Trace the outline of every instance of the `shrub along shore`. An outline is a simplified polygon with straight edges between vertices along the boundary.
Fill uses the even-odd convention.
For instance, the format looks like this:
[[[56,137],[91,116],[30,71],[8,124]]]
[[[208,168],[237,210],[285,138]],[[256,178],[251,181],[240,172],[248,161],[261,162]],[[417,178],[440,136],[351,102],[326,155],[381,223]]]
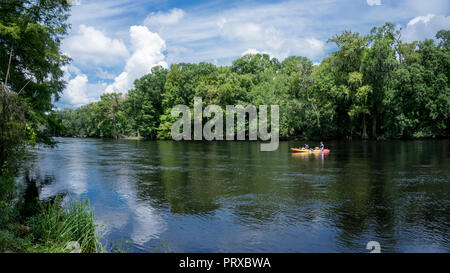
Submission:
[[[78,201],[66,205],[62,205],[58,202],[46,203],[39,203],[38,209],[35,215],[27,217],[22,216],[16,213],[15,209],[7,202],[1,200],[0,207],[1,214],[0,219],[2,226],[0,230],[0,252],[39,253],[69,253],[73,250],[68,247],[70,242],[77,242],[80,247],[80,252],[85,253],[97,252],[102,249],[99,239],[95,233],[95,227],[93,214],[85,202]]]
[[[70,201],[63,204],[61,196],[57,196],[51,200],[47,201],[41,201],[38,197],[38,192],[34,181],[27,181],[27,188],[23,195],[19,195],[14,178],[10,176],[2,176],[0,179],[0,223],[0,252],[11,252],[28,253],[32,252],[43,253],[68,253],[75,250],[67,246],[71,242],[75,242],[80,247],[74,251],[85,253],[100,252],[104,250],[100,243],[98,234],[96,232],[96,227],[93,213],[86,201]]]

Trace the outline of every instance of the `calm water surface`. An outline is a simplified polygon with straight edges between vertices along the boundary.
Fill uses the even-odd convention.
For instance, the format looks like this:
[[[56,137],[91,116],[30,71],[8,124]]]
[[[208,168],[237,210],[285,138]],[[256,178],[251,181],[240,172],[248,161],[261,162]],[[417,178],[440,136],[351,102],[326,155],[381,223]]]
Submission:
[[[450,252],[450,140],[434,141],[330,142],[325,144],[333,151],[328,155],[292,155],[287,149],[300,145],[304,142],[282,142],[276,152],[259,152],[260,143],[244,142],[201,142],[143,141],[58,138],[59,144],[55,149],[41,147],[32,150],[29,170],[23,172],[37,181],[41,200],[60,194],[66,194],[66,199],[88,198],[103,233],[102,242],[107,245],[131,239],[133,243],[126,245],[136,252],[369,252],[365,248],[368,242],[374,240],[380,242],[382,252]]]

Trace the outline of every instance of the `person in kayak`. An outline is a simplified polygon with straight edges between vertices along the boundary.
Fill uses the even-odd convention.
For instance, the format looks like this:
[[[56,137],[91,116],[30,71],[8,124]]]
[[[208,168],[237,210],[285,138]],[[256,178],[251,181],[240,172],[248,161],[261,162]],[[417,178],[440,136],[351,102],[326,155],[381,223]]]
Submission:
[[[312,150],[310,151],[314,150],[308,146],[310,145],[305,144],[304,145],[303,149],[308,150]]]
[[[323,141],[320,141],[319,149],[322,150],[326,149],[324,147]]]

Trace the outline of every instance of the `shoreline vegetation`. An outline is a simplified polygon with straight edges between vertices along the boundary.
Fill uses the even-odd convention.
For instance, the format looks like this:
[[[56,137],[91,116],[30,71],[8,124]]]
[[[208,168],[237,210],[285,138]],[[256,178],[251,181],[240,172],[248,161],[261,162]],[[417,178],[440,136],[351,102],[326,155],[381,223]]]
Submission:
[[[0,201],[0,222],[1,226],[0,233],[0,252],[21,253],[71,253],[74,249],[69,247],[71,242],[75,242],[78,247],[75,251],[79,253],[103,252],[103,248],[96,233],[96,229],[95,221],[92,210],[88,206],[87,200],[83,201],[72,201],[66,204],[61,204],[61,200],[60,196],[56,196],[54,200],[46,202],[37,199],[31,204],[19,204],[9,203],[5,201]],[[21,207],[17,209],[15,205]]]
[[[47,202],[38,199],[39,192],[34,181],[27,181],[25,191],[21,191],[21,184],[15,178],[20,168],[24,168],[27,148],[36,144],[55,145],[49,133],[58,129],[58,125],[53,116],[53,99],[58,98],[66,86],[62,68],[70,62],[70,58],[62,53],[60,45],[70,26],[67,22],[70,12],[70,1],[50,0],[42,4],[42,1],[24,0],[26,1],[2,1],[0,5],[0,252],[32,252],[67,253],[75,250],[66,247],[71,244],[77,252],[100,252],[104,250],[99,241],[99,237],[95,230],[95,221],[93,212],[86,201],[77,200],[63,204],[59,195]]]
[[[345,31],[330,38],[327,42],[335,44],[337,50],[317,64],[305,57],[291,56],[281,61],[266,54],[249,54],[236,59],[228,66],[217,66],[211,63],[184,63],[172,64],[169,69],[157,66],[148,74],[135,81],[134,88],[124,93],[105,93],[99,101],[74,109],[64,109],[53,112],[61,130],[54,131],[54,136],[82,136],[106,138],[171,139],[171,127],[179,118],[171,116],[171,110],[177,105],[184,105],[192,109],[195,97],[201,97],[204,105],[218,105],[225,113],[226,105],[254,105],[258,110],[260,105],[280,105],[280,139],[407,139],[450,138],[450,71],[450,30],[441,30],[436,33],[436,40],[430,39],[408,43],[401,41],[400,31],[390,22],[380,27],[374,27],[368,35],[363,36],[357,32]],[[203,118],[203,125],[207,122],[208,118]]]
[[[368,139],[358,139],[364,141],[374,140],[378,141],[389,140],[400,140],[404,141],[413,140],[437,140],[450,139],[450,136],[423,136],[412,138],[404,138],[400,137],[396,138],[387,138],[383,136],[380,136],[374,139],[366,138]],[[351,141],[356,139],[342,138],[331,138],[309,137],[298,137],[293,136],[289,137],[280,138],[279,141],[318,141],[323,140],[327,141],[334,140],[344,140]],[[140,136],[141,137],[129,136],[118,136],[115,140],[128,140],[151,141],[157,141],[158,139],[151,139]],[[52,137],[69,138],[75,138],[96,139],[115,139],[113,138],[109,138],[93,136],[54,136]],[[263,142],[265,141],[259,140],[245,140],[252,142]],[[183,140],[188,141],[196,142],[199,140]],[[208,142],[212,142],[204,139],[200,141]],[[159,139],[161,140],[169,140],[167,139]],[[218,140],[212,140],[215,141],[220,141]],[[225,140],[219,140],[222,141],[227,141]],[[237,139],[233,141],[238,141]]]
[[[68,247],[70,242],[75,242],[79,247],[77,251],[82,253],[99,252],[104,251],[100,241],[100,236],[96,232],[96,226],[93,212],[90,208],[87,200],[74,200],[63,203],[62,196],[58,195],[48,200],[40,201],[38,186],[36,180],[25,178],[25,183],[21,184],[11,175],[2,175],[0,179],[0,252],[39,253],[69,253],[74,250]]]

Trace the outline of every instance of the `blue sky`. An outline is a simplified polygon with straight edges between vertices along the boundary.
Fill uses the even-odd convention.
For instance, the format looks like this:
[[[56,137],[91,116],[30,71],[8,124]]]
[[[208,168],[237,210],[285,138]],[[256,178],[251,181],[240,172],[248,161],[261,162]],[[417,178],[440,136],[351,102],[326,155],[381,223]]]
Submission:
[[[407,41],[420,40],[433,37],[438,29],[450,29],[449,0],[334,0],[284,1],[252,1],[248,0],[208,1],[81,0],[79,5],[73,5],[70,21],[72,27],[62,45],[63,52],[71,56],[73,60],[71,64],[63,68],[68,85],[57,104],[57,108],[76,107],[98,100],[101,95],[107,92],[119,92],[126,93],[133,85],[134,80],[149,72],[152,66],[159,65],[167,67],[174,63],[185,62],[209,62],[219,65],[229,65],[235,59],[247,53],[265,52],[281,60],[288,56],[295,55],[305,56],[318,63],[335,49],[333,45],[326,42],[328,38],[345,30],[357,31],[366,35],[373,26],[379,26],[389,21],[402,28],[402,40]]]

